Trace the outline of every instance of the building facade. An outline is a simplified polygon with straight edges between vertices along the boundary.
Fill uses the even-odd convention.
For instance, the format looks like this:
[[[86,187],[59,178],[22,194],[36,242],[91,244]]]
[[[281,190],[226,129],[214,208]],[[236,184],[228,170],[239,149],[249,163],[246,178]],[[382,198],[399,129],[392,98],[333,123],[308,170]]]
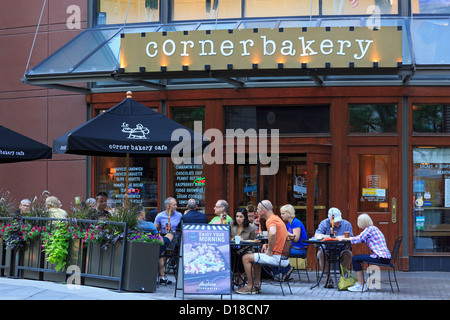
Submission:
[[[28,15],[14,18],[22,5],[18,3],[2,10],[0,32],[7,76],[2,78],[0,97],[0,123],[51,146],[54,139],[122,101],[130,90],[134,99],[209,137],[213,143],[209,150],[190,163],[176,163],[169,158],[133,158],[128,166],[121,158],[54,154],[51,160],[20,164],[10,164],[0,167],[1,191],[7,190],[17,199],[35,196],[46,190],[58,196],[67,208],[75,196],[86,198],[104,190],[118,204],[126,193],[134,203],[161,210],[163,201],[168,196],[176,197],[181,208],[189,198],[197,199],[202,210],[212,219],[214,205],[218,199],[226,199],[230,205],[230,216],[239,207],[267,198],[273,202],[276,213],[283,204],[291,203],[308,231],[312,234],[330,207],[338,207],[358,235],[356,220],[360,213],[368,213],[385,235],[390,248],[398,234],[403,236],[400,265],[403,270],[448,270],[450,245],[450,48],[447,40],[450,35],[450,6],[447,1],[427,0],[354,1],[190,0],[156,1],[138,0],[49,2],[45,7],[32,1],[27,6]],[[123,180],[127,166],[130,186],[127,191]],[[366,253],[367,247],[354,246],[354,253]]]

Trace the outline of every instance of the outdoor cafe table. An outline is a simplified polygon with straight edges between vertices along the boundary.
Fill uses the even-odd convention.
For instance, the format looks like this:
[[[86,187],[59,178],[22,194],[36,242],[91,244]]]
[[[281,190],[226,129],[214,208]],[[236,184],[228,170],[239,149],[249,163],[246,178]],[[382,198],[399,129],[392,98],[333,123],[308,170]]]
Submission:
[[[239,272],[238,267],[239,262],[242,258],[243,255],[249,251],[252,252],[251,249],[254,249],[255,252],[259,252],[261,247],[264,244],[260,241],[256,240],[241,240],[239,244],[236,244],[234,240],[231,240],[230,243],[231,253],[234,257],[234,262],[232,266],[232,272],[233,278],[236,271],[238,271],[239,275],[239,276],[243,281],[244,279],[241,273]]]
[[[329,276],[331,275],[333,263],[338,266],[338,270],[334,270],[335,285],[337,286],[337,271],[340,272],[341,253],[349,247],[350,247],[350,240],[340,240],[334,237],[332,241],[330,238],[318,239],[312,238],[307,240],[302,240],[302,242],[314,245],[322,249],[324,253],[324,257],[328,263],[327,282],[326,280],[325,286],[327,285]],[[318,286],[323,277],[325,272],[325,268],[322,268],[322,271],[317,281],[310,289],[312,289]]]

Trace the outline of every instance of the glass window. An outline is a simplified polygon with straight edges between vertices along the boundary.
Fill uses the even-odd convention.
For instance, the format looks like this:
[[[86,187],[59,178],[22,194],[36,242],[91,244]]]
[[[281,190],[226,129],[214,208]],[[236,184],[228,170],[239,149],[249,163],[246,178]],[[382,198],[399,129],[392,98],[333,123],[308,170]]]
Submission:
[[[413,221],[414,243],[414,252],[450,252],[450,148],[420,147],[413,149]]]
[[[447,0],[412,0],[412,12],[418,14],[416,13],[427,14],[431,13],[436,14],[446,14],[450,13],[450,2]]]
[[[390,155],[359,155],[359,176],[358,187],[359,193],[358,212],[389,212],[389,175]]]
[[[397,133],[397,105],[389,104],[349,104],[349,133]]]
[[[127,168],[126,157],[96,157],[97,165],[97,192],[107,192],[109,198],[117,205],[121,204],[126,194],[127,176],[127,170],[128,168],[128,199],[132,204],[141,205],[145,207],[156,207],[156,199],[158,199],[157,157],[131,157]]]
[[[238,204],[239,207],[245,207],[250,204],[257,204],[258,200],[257,199],[257,165],[246,165],[240,165],[236,166],[238,176],[237,180]]]
[[[450,64],[450,56],[448,53],[450,50],[450,43],[448,40],[450,37],[450,27],[449,18],[444,19],[414,19],[414,21],[410,23],[411,27],[411,34],[414,53],[417,64],[435,64],[439,65],[446,64]]]
[[[160,22],[159,0],[97,0],[97,10],[96,25],[124,24],[126,18],[126,23]],[[128,9],[128,15],[126,14]]]
[[[226,107],[225,116],[225,124],[227,129],[240,129],[247,130],[251,128],[258,130],[263,129],[271,130],[272,129],[279,129],[279,134],[300,134],[323,133],[330,133],[329,106],[301,106],[257,107],[245,106],[243,107]]]
[[[434,105],[413,105],[413,133],[450,133],[450,105],[442,105],[438,104]]]
[[[185,164],[173,165],[173,194],[177,201],[179,207],[178,211],[183,212],[189,199],[197,199],[198,210],[204,212],[205,204],[205,194],[207,183],[206,177],[204,173],[204,163],[197,164],[193,160],[191,164]],[[192,130],[198,130],[194,124],[195,121],[200,121],[202,125],[200,134],[204,132],[205,108],[203,107],[177,107],[172,109],[172,119],[177,122]]]
[[[250,0],[245,0],[245,17],[253,18],[254,17],[272,17],[295,16],[300,16],[319,15],[319,0]]]
[[[173,21],[188,20],[223,19],[241,18],[241,0],[173,0],[173,12],[172,19]]]
[[[323,15],[351,15],[394,14],[398,14],[398,0],[351,0],[347,1],[343,0],[322,0],[323,11]]]
[[[298,163],[294,165],[286,165],[287,175],[286,179],[287,181],[286,191],[287,193],[287,203],[288,203],[294,206],[297,218],[306,226],[306,213],[307,191],[307,181],[308,179],[306,163],[306,157],[304,157],[304,161]],[[309,175],[310,178],[313,175]]]

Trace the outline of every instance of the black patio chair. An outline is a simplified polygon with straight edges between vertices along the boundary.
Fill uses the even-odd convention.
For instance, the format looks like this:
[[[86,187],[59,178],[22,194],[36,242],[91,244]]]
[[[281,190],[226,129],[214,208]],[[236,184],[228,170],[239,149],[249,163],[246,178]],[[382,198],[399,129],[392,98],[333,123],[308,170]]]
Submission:
[[[270,271],[275,269],[275,270],[278,274],[282,274],[282,270],[286,267],[282,267],[283,261],[289,261],[289,256],[292,245],[294,240],[294,236],[287,236],[281,255],[281,258],[278,265],[276,267],[272,264],[268,264],[258,263],[261,267],[261,273],[263,268],[268,268],[265,270],[270,273],[272,272]],[[290,280],[288,276],[285,280],[283,277],[279,276],[278,277],[274,277],[273,281],[279,283],[283,296],[285,296],[283,287],[282,285],[284,281],[288,285],[291,295],[292,291],[290,285]],[[252,269],[251,267],[253,281],[252,282],[254,285],[253,265],[257,263],[253,262],[252,263]],[[270,268],[271,270],[266,270]]]
[[[291,265],[297,273],[298,277],[299,277],[299,281],[302,281],[300,271],[304,271],[307,277],[308,281],[308,284],[310,281],[309,276],[307,268],[307,254],[309,246],[309,245],[303,248],[304,250],[305,248],[305,253],[301,255],[293,254],[290,253],[289,256]],[[299,267],[299,259],[304,259],[305,261],[305,267],[304,269]],[[312,237],[312,234],[308,233],[307,239],[308,237],[308,239]],[[295,260],[295,264],[293,263]]]
[[[364,262],[368,264],[369,265],[373,265],[384,266],[388,268],[388,276],[389,280],[388,281],[391,287],[392,294],[394,292],[392,282],[396,282],[397,290],[400,291],[395,271],[396,271],[396,267],[395,262],[397,260],[403,236],[397,236],[392,250],[391,253],[391,257],[390,262],[386,263]],[[366,282],[364,278],[364,271],[363,274],[363,289]],[[391,268],[393,271],[394,279],[391,278],[391,272],[390,274]],[[369,274],[367,281],[368,284],[370,279],[370,275]]]

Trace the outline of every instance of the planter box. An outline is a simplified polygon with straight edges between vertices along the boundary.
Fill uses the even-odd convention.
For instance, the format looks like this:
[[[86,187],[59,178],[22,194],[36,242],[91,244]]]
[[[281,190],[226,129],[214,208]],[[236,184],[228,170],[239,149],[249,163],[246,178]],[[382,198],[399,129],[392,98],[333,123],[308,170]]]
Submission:
[[[122,289],[126,291],[147,292],[154,292],[156,289],[156,284],[158,272],[158,264],[160,245],[156,244],[132,242],[127,242],[126,253],[124,261],[124,267]],[[102,251],[99,244],[91,244],[88,248],[86,274],[89,274],[106,277],[120,277],[122,253],[123,253],[123,242],[119,242],[105,250]],[[84,284],[94,286],[119,290],[119,281],[86,277],[84,277]]]
[[[81,240],[73,240],[75,241],[70,241],[69,245],[68,254],[66,261],[66,266],[65,270],[61,270],[56,273],[56,264],[52,264],[45,260],[44,268],[52,270],[55,270],[55,272],[44,272],[43,279],[47,281],[62,282],[66,282],[66,270],[68,266],[73,265],[77,265],[82,271],[82,253],[83,249],[82,245]]]
[[[134,242],[127,242],[126,261],[123,282],[123,290],[129,291],[148,292],[153,292],[156,290],[156,286],[158,273],[158,264],[160,245],[158,244]]]
[[[44,263],[44,254],[41,247],[41,240],[32,240],[26,247],[21,256],[20,266],[36,268],[42,268]],[[19,277],[36,280],[42,280],[42,272],[38,271],[28,270],[19,270]]]
[[[100,244],[89,244],[87,248],[86,267],[86,274],[104,277],[120,277],[122,255],[123,251],[123,241],[119,241],[113,245],[108,246],[108,250],[102,250]],[[84,284],[87,285],[119,290],[119,282],[114,280],[96,278],[84,277]]]

